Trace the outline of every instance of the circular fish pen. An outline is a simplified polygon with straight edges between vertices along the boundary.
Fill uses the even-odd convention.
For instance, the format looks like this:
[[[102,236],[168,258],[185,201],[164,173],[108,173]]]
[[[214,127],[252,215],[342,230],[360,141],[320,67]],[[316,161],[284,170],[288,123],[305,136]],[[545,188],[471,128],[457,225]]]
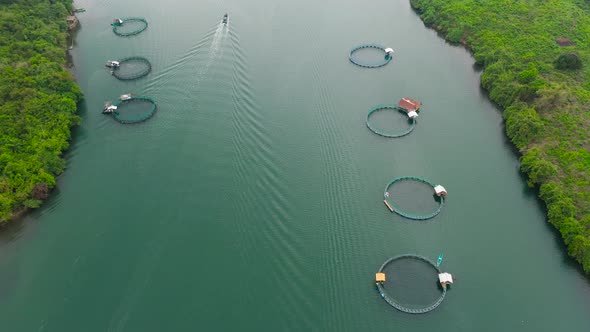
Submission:
[[[397,131],[389,131],[379,127],[374,124],[371,120],[371,116],[375,113],[383,110],[387,110],[401,113],[406,114],[406,111],[396,106],[387,106],[381,105],[373,108],[368,112],[366,120],[366,124],[369,129],[376,134],[384,137],[393,138],[397,138],[405,136],[411,133],[414,129],[416,125],[416,121],[415,118],[408,118],[409,123],[410,123],[408,128]]]
[[[111,25],[113,26],[113,31],[116,35],[124,37],[136,35],[146,30],[148,26],[148,22],[144,18],[134,17],[127,18],[121,18],[115,19]]]
[[[440,185],[435,184],[423,178],[411,176],[393,178],[386,186],[384,192],[384,202],[390,211],[409,219],[416,220],[427,220],[434,217],[440,213],[444,204],[444,198],[446,195],[446,190]],[[395,192],[390,189],[396,184],[411,182],[427,185],[427,188],[432,188],[437,206],[432,212],[420,214],[416,213],[408,212],[402,209],[392,200],[392,196],[396,197]],[[397,196],[401,196],[401,194]]]
[[[376,274],[376,284],[377,290],[382,298],[390,305],[399,311],[411,314],[423,314],[431,311],[437,308],[444,300],[446,293],[446,285],[438,288],[437,278],[442,272],[438,266],[427,258],[419,255],[411,254],[404,254],[396,256],[390,258],[383,263]],[[390,294],[396,289],[408,289],[415,294],[421,289],[427,289],[433,294],[428,294],[430,298],[434,297],[434,300],[429,300],[427,305],[415,305],[407,304]],[[402,268],[394,268],[394,264],[407,260],[406,267],[413,266],[419,273],[409,276],[414,281],[418,281],[422,285],[416,285],[412,288],[401,280],[395,280],[396,275],[403,274]],[[434,271],[431,281],[427,271]],[[386,282],[386,276],[389,276],[389,282]]]
[[[375,44],[365,44],[352,48],[349,54],[349,60],[354,64],[361,67],[368,68],[376,68],[383,67],[391,61],[392,57],[394,51],[390,48],[385,48],[379,45]],[[383,52],[383,58],[378,61],[368,61],[361,59],[357,56],[354,55],[361,50],[377,50]]]
[[[120,80],[135,80],[143,77],[147,75],[151,72],[152,68],[151,64],[146,58],[134,56],[135,57],[129,57],[119,60],[117,66],[111,66],[111,75]]]
[[[139,96],[123,95],[105,109],[104,113],[112,113],[114,118],[119,122],[125,124],[132,124],[145,121],[150,118],[155,114],[157,107],[157,103],[153,98],[146,96]],[[125,108],[129,108],[135,106],[135,110],[128,109],[125,112]],[[142,106],[146,104],[146,108]]]

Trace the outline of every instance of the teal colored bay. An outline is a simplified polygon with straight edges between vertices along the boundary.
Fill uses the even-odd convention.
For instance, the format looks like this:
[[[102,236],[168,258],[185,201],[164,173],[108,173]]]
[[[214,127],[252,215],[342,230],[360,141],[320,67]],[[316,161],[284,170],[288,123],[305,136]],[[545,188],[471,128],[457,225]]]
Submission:
[[[561,240],[545,219],[544,210],[518,171],[518,158],[504,136],[501,116],[479,88],[479,73],[472,68],[474,61],[464,49],[447,45],[435,32],[426,29],[405,0],[346,3],[335,1],[142,1],[86,0],[75,3],[88,11],[78,15],[82,25],[72,52],[78,81],[87,97],[81,113],[83,121],[67,154],[68,166],[49,202],[0,234],[0,316],[3,331],[289,331],[583,331],[590,327],[590,283],[566,254]],[[376,294],[373,274],[388,257],[409,252],[435,259],[444,251],[443,269],[459,278],[440,307],[427,315],[413,316],[396,312]],[[393,177],[417,175],[444,185],[450,194],[440,215],[428,222],[412,222],[390,213],[382,203],[383,188]],[[391,104],[406,96],[424,102],[415,131],[401,139],[387,139],[371,133],[365,125],[367,111],[378,104]],[[100,113],[103,103],[127,92],[153,96],[160,106],[153,119],[127,127]],[[364,43],[378,43],[396,49],[394,59],[385,67],[373,70],[353,66],[348,59],[349,48]],[[103,66],[107,60],[141,55],[153,62],[151,75],[133,82],[116,81]],[[115,37],[109,24],[115,16],[143,16],[150,22],[147,31],[130,38]],[[229,27],[219,26],[223,13],[229,13]]]

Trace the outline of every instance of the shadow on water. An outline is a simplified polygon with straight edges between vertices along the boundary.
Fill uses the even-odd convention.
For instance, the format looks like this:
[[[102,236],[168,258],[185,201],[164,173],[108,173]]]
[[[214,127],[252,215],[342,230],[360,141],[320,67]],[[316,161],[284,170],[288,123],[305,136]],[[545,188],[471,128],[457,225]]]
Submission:
[[[18,248],[17,244],[22,240],[32,235],[37,228],[41,216],[48,205],[54,205],[60,195],[59,189],[54,189],[50,194],[48,200],[44,202],[41,208],[34,210],[28,210],[24,211],[15,219],[0,225],[0,264],[3,268],[0,269],[0,303],[9,300],[13,292],[17,290],[16,284],[22,279],[21,270],[22,261],[11,260],[14,256],[13,254]]]
[[[527,175],[522,172],[517,168],[516,170],[517,174],[521,181],[522,185],[522,195],[528,199],[534,199],[543,212],[543,223],[546,230],[550,233],[555,245],[558,249],[564,265],[570,269],[575,269],[582,278],[590,285],[590,277],[583,269],[580,263],[579,263],[572,257],[568,255],[568,249],[558,229],[550,223],[547,216],[548,214],[548,210],[546,204],[539,196],[539,187],[538,185],[532,188],[527,185],[528,179]],[[513,144],[504,136],[505,138],[506,145],[517,151]]]
[[[25,221],[26,217],[22,216],[20,218],[1,224],[0,225],[0,247],[12,242],[16,240],[21,237],[21,235],[25,228]]]
[[[70,145],[68,149],[63,153],[63,158],[69,163],[70,159],[75,153],[78,147],[84,144],[87,140],[88,134],[83,122],[87,118],[88,112],[88,106],[86,100],[82,100],[78,105],[78,115],[80,118],[81,123],[78,125],[72,128],[71,133]]]
[[[52,189],[47,200],[46,199],[38,209],[28,209],[23,211],[13,220],[0,224],[0,248],[12,242],[25,236],[34,229],[42,215],[53,210],[57,205],[58,207],[61,197],[61,193],[59,189],[60,178],[58,178],[56,187]]]
[[[74,66],[73,56],[71,52],[77,45],[76,39],[78,34],[82,28],[81,22],[77,24],[79,25],[73,30],[69,32],[66,38],[66,46],[67,46],[65,54],[66,56],[66,66],[70,72],[75,75],[74,68],[73,70]]]

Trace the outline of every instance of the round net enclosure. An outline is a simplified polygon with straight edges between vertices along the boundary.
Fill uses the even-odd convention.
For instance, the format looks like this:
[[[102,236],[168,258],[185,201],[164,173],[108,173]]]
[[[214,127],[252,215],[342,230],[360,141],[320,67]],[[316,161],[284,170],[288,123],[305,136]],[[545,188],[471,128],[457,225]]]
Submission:
[[[408,117],[406,111],[396,106],[379,105],[369,110],[367,115],[366,124],[369,129],[378,135],[391,138],[397,138],[405,136],[412,132],[414,129],[417,121]]]
[[[146,58],[134,56],[133,57],[129,57],[119,60],[119,66],[112,68],[111,72],[113,76],[120,80],[135,80],[143,77],[147,75],[151,72],[152,67],[150,62]]]
[[[384,66],[390,62],[392,58],[392,54],[393,50],[384,48],[385,47],[375,44],[364,44],[352,48],[349,54],[349,60],[354,64],[361,67],[368,68],[376,68]]]
[[[156,111],[157,105],[153,98],[145,96],[132,96],[124,100],[119,99],[112,104],[118,108],[113,113],[114,118],[121,123],[128,124],[138,123],[146,120],[152,117]]]
[[[423,178],[410,176],[411,177],[399,177],[394,179],[387,184],[384,194],[384,199],[388,207],[394,212],[409,219],[418,220],[427,220],[432,218],[439,214],[444,204],[444,197],[436,195],[434,189],[437,185]]]
[[[386,280],[382,282],[377,282],[377,288],[382,298],[395,308],[403,312],[416,314],[421,313],[425,313],[434,310],[443,300],[446,293],[446,289],[439,285],[438,276],[441,271],[435,264],[428,259],[422,256],[410,254],[406,254],[393,257],[389,259],[383,264],[378,272],[383,273]]]
[[[123,36],[123,37],[136,35],[146,30],[148,26],[148,22],[144,18],[134,17],[115,19],[112,24],[114,33],[119,36]]]

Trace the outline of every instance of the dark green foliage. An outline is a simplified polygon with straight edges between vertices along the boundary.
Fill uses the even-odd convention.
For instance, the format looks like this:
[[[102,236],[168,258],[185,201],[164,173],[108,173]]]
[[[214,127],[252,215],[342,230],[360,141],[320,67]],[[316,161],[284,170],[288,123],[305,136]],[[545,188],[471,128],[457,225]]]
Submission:
[[[528,175],[528,185],[531,187],[543,183],[549,179],[557,174],[557,167],[550,162],[542,156],[542,152],[537,148],[531,148],[526,155],[524,155],[521,161],[521,170]]]
[[[51,2],[44,0],[0,0],[0,193],[0,222],[10,219],[14,212],[24,207],[37,208],[47,196],[48,192],[55,184],[55,177],[65,169],[65,163],[61,157],[62,151],[68,147],[71,126],[77,123],[76,106],[82,97],[81,91],[71,76],[64,68],[67,31],[65,19],[72,7],[71,0],[55,0]]]
[[[463,35],[463,31],[459,29],[450,29],[447,34],[446,37],[446,39],[454,43],[458,43],[460,42]]]
[[[526,104],[515,104],[507,108],[504,113],[504,117],[506,121],[506,130],[507,134],[514,144],[520,149],[527,147],[532,140],[543,130],[543,123],[536,112],[533,108],[526,107]]]
[[[518,75],[518,81],[523,84],[531,83],[533,81],[538,77],[539,73],[538,69],[535,67],[534,67],[521,71]]]
[[[560,232],[571,256],[580,262],[586,272],[590,272],[590,118],[588,111],[590,102],[590,84],[585,79],[590,76],[590,69],[586,62],[590,59],[590,5],[588,1],[572,0],[506,0],[500,1],[468,0],[411,0],[411,4],[419,13],[425,24],[435,28],[445,35],[449,41],[465,43],[472,51],[477,64],[484,66],[481,83],[493,101],[505,108],[504,115],[507,135],[522,153],[521,170],[528,175],[528,185],[539,188],[539,195],[547,206],[549,220]],[[557,44],[566,39],[565,48]]]
[[[579,56],[576,52],[567,52],[569,53],[564,53],[560,55],[559,56],[555,62],[555,66],[557,69],[564,70],[574,70],[582,68],[582,62]]]

